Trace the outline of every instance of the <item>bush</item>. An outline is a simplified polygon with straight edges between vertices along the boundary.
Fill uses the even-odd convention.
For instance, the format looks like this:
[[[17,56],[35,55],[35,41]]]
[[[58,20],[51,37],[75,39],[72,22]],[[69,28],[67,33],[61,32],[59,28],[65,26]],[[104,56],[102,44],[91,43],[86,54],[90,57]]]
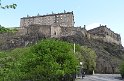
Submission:
[[[51,39],[47,40],[44,40],[40,42],[36,45],[32,47],[32,53],[36,55],[38,58],[35,59],[38,61],[33,64],[34,66],[35,64],[39,66],[38,67],[42,68],[43,70],[38,69],[36,68],[32,68],[36,70],[33,71],[37,70],[39,72],[40,70],[40,76],[45,77],[43,78],[47,79],[49,78],[50,80],[51,81],[59,81],[58,79],[62,78],[60,79],[62,79],[64,75],[67,75],[75,73],[75,71],[77,64],[78,64],[75,56],[73,52],[73,45],[69,43],[61,41]],[[37,74],[33,72],[32,76],[33,75],[35,75]],[[30,68],[28,68],[28,69],[31,73]],[[49,81],[49,80],[45,80],[48,81]],[[36,64],[37,63],[39,64]]]
[[[20,77],[21,75],[22,77],[19,67],[21,63],[20,63],[23,57],[27,55],[26,54],[28,55],[29,51],[29,47],[26,48],[17,48],[11,51],[3,52],[1,52],[0,57],[0,65],[3,65],[1,66],[0,67],[0,81],[19,81]]]

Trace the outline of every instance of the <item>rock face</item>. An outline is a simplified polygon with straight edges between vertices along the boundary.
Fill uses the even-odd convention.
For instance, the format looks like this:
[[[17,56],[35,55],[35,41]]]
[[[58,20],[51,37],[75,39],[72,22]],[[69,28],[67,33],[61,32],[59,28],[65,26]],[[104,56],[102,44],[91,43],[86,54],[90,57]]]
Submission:
[[[45,39],[45,38],[44,34],[42,34],[38,32],[37,33],[35,32],[31,33],[30,33],[23,35],[19,35],[16,33],[8,33],[0,34],[1,38],[0,36],[0,50],[9,50],[20,47],[24,47],[29,45],[37,43],[39,40]]]

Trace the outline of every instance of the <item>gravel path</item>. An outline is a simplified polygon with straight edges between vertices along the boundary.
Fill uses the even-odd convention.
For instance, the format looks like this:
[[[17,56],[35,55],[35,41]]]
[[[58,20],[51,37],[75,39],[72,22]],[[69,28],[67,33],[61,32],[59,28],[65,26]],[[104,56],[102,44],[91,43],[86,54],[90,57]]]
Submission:
[[[86,75],[83,80],[81,77],[77,77],[76,81],[124,81],[124,80],[121,80],[121,76],[118,74],[97,74],[93,75]]]

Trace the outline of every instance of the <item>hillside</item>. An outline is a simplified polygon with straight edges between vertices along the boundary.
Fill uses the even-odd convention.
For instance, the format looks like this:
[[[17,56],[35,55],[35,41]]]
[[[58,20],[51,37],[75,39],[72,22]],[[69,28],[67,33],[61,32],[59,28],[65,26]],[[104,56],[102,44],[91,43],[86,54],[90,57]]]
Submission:
[[[121,46],[114,44],[104,42],[100,40],[88,39],[86,36],[85,38],[81,32],[76,33],[75,35],[63,37],[59,38],[59,39],[73,43],[80,44],[81,46],[84,45],[89,47],[95,50],[97,55],[97,59],[96,61],[97,65],[96,65],[97,67],[96,72],[101,73],[117,73],[119,72],[118,67],[120,63],[121,63],[123,59],[124,61],[124,48]],[[46,40],[45,36],[40,33],[32,33],[24,35],[11,34],[9,33],[10,34],[4,33],[6,34],[0,34],[0,40],[1,38],[0,46],[0,50],[8,50],[13,49],[19,47],[24,47],[28,45],[37,43],[37,41],[45,38]]]

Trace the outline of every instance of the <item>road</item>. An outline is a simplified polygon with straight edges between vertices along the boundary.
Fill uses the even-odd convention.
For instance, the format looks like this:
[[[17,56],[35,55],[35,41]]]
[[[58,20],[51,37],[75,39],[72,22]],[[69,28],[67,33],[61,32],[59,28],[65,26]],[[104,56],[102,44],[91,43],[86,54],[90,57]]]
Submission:
[[[77,81],[124,81],[124,80],[121,80],[121,76],[118,74],[96,74],[94,75],[86,75],[84,78],[83,80],[81,77],[79,77],[75,80]]]

